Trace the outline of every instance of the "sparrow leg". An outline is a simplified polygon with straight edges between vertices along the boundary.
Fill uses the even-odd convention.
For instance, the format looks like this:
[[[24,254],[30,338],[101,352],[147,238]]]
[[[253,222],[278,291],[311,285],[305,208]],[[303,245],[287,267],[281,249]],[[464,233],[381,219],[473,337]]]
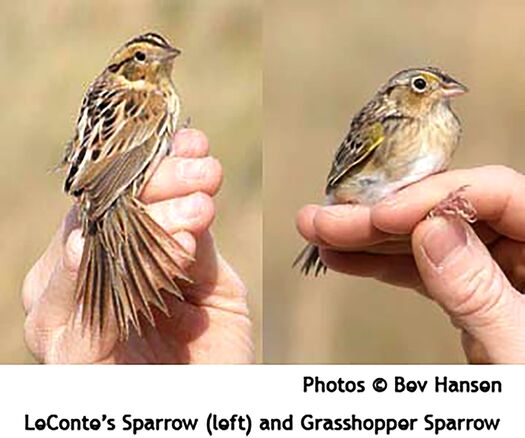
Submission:
[[[431,218],[439,216],[444,217],[458,217],[469,223],[474,223],[477,219],[477,213],[475,208],[469,200],[464,197],[464,193],[468,186],[466,185],[448,194],[446,198],[441,201],[428,213],[427,218]]]

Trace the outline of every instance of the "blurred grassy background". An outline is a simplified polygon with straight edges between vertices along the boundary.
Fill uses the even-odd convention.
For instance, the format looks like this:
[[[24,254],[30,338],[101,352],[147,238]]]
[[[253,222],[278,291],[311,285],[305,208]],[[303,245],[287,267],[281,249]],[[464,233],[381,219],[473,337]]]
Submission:
[[[261,9],[259,0],[188,0],[156,1],[151,0],[75,1],[52,0],[40,1],[0,1],[0,97],[4,105],[0,122],[2,137],[0,151],[0,196],[3,206],[0,223],[0,363],[28,362],[32,360],[23,343],[23,316],[19,293],[25,274],[44,249],[71,202],[61,191],[63,175],[47,173],[60,158],[65,144],[72,134],[78,108],[85,88],[103,68],[109,57],[125,40],[143,31],[155,30],[164,34],[183,50],[183,56],[176,61],[174,77],[183,100],[183,119],[190,114],[193,126],[205,131],[210,140],[212,152],[224,165],[225,181],[218,199],[218,214],[214,227],[218,244],[226,257],[240,274],[249,288],[251,312],[254,318],[258,352],[261,357],[260,327],[262,307],[261,286],[261,146],[262,110],[261,65]]]
[[[523,171],[525,160],[525,74],[524,28],[525,4],[520,2],[468,1],[404,1],[386,2],[347,0],[266,0],[264,11],[264,177],[264,360],[270,362],[357,362],[361,363],[408,362],[436,363],[464,361],[457,333],[439,309],[414,293],[383,285],[376,281],[351,278],[331,273],[318,279],[304,279],[289,266],[304,243],[294,228],[294,215],[303,204],[322,201],[325,180],[334,151],[346,133],[350,119],[390,75],[405,67],[432,65],[440,66],[470,87],[472,92],[453,105],[463,121],[464,133],[462,145],[454,160],[453,167],[468,167],[491,163],[507,164]]]

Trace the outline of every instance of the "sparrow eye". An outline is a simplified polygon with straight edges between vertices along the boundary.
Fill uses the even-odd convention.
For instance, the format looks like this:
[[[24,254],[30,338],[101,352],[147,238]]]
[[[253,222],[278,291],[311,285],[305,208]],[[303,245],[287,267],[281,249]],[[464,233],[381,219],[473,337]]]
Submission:
[[[412,87],[414,90],[415,91],[419,93],[424,92],[427,87],[427,82],[424,78],[420,77],[416,77],[412,82]]]
[[[146,55],[145,53],[141,51],[136,51],[138,52],[135,52],[134,56],[136,60],[141,62],[145,61],[146,57]]]

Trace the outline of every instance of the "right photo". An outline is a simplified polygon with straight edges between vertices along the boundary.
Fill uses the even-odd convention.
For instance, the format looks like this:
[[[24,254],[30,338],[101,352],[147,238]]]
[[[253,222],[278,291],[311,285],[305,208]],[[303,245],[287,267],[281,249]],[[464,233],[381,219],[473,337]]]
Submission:
[[[525,59],[522,48],[525,32],[521,24],[525,5],[515,4],[502,8],[498,2],[399,2],[267,0],[264,9],[264,277],[264,363],[505,363],[518,361],[518,346],[525,345],[525,227],[524,139],[525,135]]]

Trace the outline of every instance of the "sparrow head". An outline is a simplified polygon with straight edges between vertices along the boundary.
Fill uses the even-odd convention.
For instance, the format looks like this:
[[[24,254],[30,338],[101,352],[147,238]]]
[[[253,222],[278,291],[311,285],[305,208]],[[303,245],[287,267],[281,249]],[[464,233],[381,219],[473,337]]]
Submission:
[[[174,58],[178,56],[182,51],[172,46],[164,37],[156,33],[150,32],[138,36],[131,39],[122,46],[112,57],[106,70],[111,74],[120,75],[129,81],[139,81],[144,80],[154,82],[171,73]]]
[[[413,68],[402,71],[391,77],[387,84],[383,87],[382,92],[386,95],[389,100],[393,101],[396,107],[405,114],[414,117],[425,115],[433,109],[436,104],[444,103],[448,105],[449,99],[453,97],[462,95],[469,90],[462,84],[438,68],[432,67],[424,68]]]

